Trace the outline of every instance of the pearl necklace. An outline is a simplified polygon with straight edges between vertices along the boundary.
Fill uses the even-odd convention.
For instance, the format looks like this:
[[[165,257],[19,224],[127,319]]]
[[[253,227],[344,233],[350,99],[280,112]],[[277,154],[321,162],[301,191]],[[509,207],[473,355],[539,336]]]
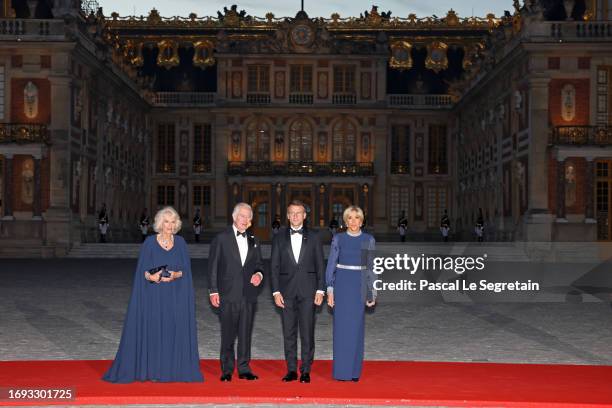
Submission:
[[[166,249],[168,249],[173,243],[173,237],[171,234],[170,239],[166,240],[163,239],[161,235],[160,236],[160,244]]]

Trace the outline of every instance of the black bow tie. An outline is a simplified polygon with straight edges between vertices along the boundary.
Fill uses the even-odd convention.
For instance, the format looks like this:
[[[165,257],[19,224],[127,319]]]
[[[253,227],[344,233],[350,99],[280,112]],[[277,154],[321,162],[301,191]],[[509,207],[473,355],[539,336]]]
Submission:
[[[301,234],[303,234],[303,228],[301,228],[297,230],[292,229],[290,230],[290,234],[292,235],[296,233]]]
[[[246,238],[247,234],[246,231],[245,231],[241,233],[240,231],[236,231],[236,236],[242,236]]]

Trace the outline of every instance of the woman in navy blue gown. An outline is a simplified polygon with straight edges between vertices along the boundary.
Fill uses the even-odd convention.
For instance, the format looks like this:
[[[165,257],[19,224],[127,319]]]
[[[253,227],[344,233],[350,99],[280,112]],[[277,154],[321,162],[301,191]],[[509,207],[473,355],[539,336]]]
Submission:
[[[182,382],[202,382],[203,377],[200,371],[191,265],[186,243],[182,237],[175,235],[181,228],[180,217],[172,207],[165,207],[156,214],[154,228],[158,234],[148,237],[142,245],[134,278],[133,288],[125,320],[120,344],[114,362],[102,379],[116,383],[127,383],[135,381]],[[168,271],[148,272],[165,265]]]
[[[358,381],[361,375],[364,352],[365,306],[371,307],[375,305],[376,292],[373,286],[375,278],[373,271],[373,259],[375,244],[373,236],[361,231],[364,218],[364,212],[357,206],[350,206],[343,212],[343,218],[347,228],[346,232],[334,235],[332,242],[326,272],[326,277],[328,297],[328,305],[334,309],[333,326],[333,378],[340,380],[347,380]]]

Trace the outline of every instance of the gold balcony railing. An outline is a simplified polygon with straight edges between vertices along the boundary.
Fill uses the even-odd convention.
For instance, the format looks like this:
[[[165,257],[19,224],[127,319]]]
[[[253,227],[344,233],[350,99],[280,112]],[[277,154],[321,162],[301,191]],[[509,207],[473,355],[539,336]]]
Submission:
[[[5,143],[29,144],[34,143],[43,143],[49,145],[50,143],[49,133],[46,125],[38,124],[8,123],[0,123],[0,144]]]

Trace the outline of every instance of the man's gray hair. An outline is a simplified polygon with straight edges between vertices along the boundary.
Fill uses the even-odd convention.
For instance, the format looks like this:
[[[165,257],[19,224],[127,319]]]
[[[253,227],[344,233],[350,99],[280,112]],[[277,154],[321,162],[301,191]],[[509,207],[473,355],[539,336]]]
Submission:
[[[253,216],[253,211],[252,207],[248,204],[244,202],[239,202],[234,208],[232,213],[232,217],[235,221],[237,215],[240,210],[240,209],[245,208],[249,210],[250,214],[251,214],[249,219],[252,220]]]

